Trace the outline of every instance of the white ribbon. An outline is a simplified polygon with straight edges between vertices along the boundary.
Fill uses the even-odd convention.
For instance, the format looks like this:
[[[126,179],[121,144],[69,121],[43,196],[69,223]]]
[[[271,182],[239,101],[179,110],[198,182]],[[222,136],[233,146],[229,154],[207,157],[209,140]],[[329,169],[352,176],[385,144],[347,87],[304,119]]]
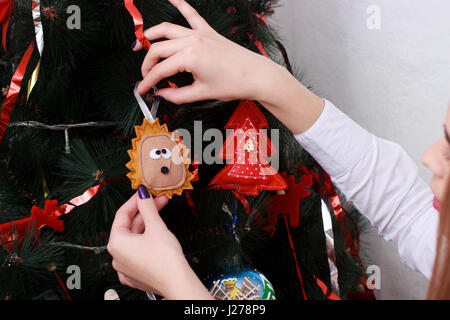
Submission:
[[[139,82],[136,83],[136,84],[133,92],[136,99],[140,108],[143,113],[145,118],[151,122],[154,122],[156,117],[160,102],[161,98],[154,98],[154,100],[150,111],[147,105],[143,99],[139,94],[138,92],[138,88]],[[157,90],[157,86],[153,87],[154,92],[158,91]]]
[[[143,112],[144,116],[148,121],[153,122],[155,121],[155,119],[158,109],[160,101],[160,99],[155,97],[152,105],[151,112],[149,109],[147,105],[143,99],[139,94],[138,92],[138,88],[139,82],[137,82],[133,91],[135,97],[142,112]],[[146,292],[147,296],[149,300],[156,300],[156,295],[152,292]],[[157,86],[153,87],[155,93],[157,90]]]

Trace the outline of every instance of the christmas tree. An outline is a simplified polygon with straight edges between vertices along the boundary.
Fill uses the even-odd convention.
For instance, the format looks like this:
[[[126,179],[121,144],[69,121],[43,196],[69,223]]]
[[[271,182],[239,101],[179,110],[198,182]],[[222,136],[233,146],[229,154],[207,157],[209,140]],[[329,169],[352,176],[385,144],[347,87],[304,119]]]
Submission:
[[[0,56],[0,299],[102,299],[108,289],[115,289],[121,299],[147,299],[147,294],[121,285],[111,263],[111,258],[105,249],[115,212],[134,193],[127,175],[128,151],[135,136],[134,127],[141,124],[144,116],[133,93],[136,82],[142,80],[141,67],[146,51],[133,52],[130,48],[138,33],[136,14],[142,16],[143,30],[166,21],[189,27],[182,15],[167,0],[0,0],[1,49]],[[191,152],[196,177],[192,182],[194,189],[174,197],[160,213],[170,230],[177,236],[192,267],[206,285],[212,276],[229,272],[235,274],[253,267],[261,272],[265,296],[280,299],[305,299],[360,298],[365,296],[364,275],[358,256],[358,213],[351,208],[344,209],[327,175],[298,144],[290,132],[260,106],[255,105],[268,125],[261,126],[256,119],[255,129],[267,128],[279,130],[278,151],[268,142],[268,150],[259,153],[261,134],[246,140],[242,146],[246,153],[257,152],[255,156],[268,170],[266,158],[278,153],[280,175],[270,175],[277,178],[276,188],[257,187],[267,176],[258,174],[255,185],[246,180],[246,188],[211,188],[212,179],[231,164],[205,164],[194,158],[201,155]],[[250,50],[267,55],[290,69],[290,63],[277,34],[265,20],[274,10],[276,0],[193,0],[189,1],[217,32]],[[204,101],[182,105],[161,101],[157,116],[172,131],[183,128],[195,135],[195,121],[202,121],[203,130],[217,128],[224,132],[229,118],[243,101]],[[331,214],[334,245],[330,253],[322,218],[322,200],[326,203]],[[189,73],[182,73],[160,82],[158,88],[189,85],[193,80]],[[247,275],[241,287],[238,297],[250,297],[259,282]],[[206,143],[194,140],[190,150],[203,150]],[[337,285],[333,285],[330,258],[337,269]],[[149,94],[142,98],[150,105],[156,100]],[[236,292],[237,282],[231,281],[234,287],[220,292]],[[214,186],[231,184],[216,179]],[[283,192],[289,201],[283,209]],[[286,221],[297,214],[294,225]],[[222,158],[227,159],[228,150],[223,150]],[[247,125],[234,123],[233,129]],[[278,207],[272,212],[271,203]]]

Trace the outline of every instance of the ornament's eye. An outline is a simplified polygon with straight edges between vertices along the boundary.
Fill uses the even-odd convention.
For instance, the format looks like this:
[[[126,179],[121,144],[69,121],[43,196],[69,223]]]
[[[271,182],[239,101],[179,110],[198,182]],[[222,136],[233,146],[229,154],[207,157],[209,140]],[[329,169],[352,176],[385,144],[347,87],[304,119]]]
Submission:
[[[164,147],[161,151],[163,158],[167,159],[171,157],[171,151],[169,149],[165,148]]]
[[[152,149],[150,152],[150,158],[154,159],[156,160],[160,158],[162,153],[161,150],[157,149]]]

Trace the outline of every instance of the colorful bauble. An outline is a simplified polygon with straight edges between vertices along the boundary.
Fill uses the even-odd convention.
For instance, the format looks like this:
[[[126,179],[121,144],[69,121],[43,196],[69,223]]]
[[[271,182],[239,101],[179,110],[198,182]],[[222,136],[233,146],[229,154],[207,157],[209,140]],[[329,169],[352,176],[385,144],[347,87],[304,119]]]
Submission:
[[[275,293],[272,285],[264,275],[255,269],[246,268],[241,270],[240,272],[231,272],[212,277],[208,286],[210,293],[218,300],[275,300]]]

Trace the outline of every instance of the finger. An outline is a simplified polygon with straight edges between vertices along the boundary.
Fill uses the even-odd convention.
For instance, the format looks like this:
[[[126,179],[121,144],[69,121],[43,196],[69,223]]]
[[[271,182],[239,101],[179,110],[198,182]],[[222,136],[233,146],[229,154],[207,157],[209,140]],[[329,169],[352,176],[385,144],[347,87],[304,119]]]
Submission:
[[[167,204],[169,200],[166,196],[162,196],[154,199],[155,204],[157,208],[158,212],[167,205]]]
[[[158,63],[160,59],[169,57],[173,55],[186,47],[191,44],[193,40],[189,37],[186,37],[178,39],[170,40],[154,43],[151,47],[145,58],[141,70],[144,78],[152,68]]]
[[[111,264],[112,264],[113,269],[118,273],[120,272],[119,269],[119,267],[117,261],[114,259],[113,259]]]
[[[118,277],[121,284],[132,288],[135,289],[136,289],[136,287],[128,277],[127,277],[123,274],[119,272],[118,273]]]
[[[133,233],[142,234],[145,230],[145,226],[142,215],[139,212],[134,218],[132,224],[131,230]],[[159,211],[168,203],[169,199],[165,196],[160,197],[154,199],[158,212]]]
[[[198,84],[198,83],[194,82],[194,84],[188,86],[177,88],[166,88],[158,90],[155,95],[163,97],[166,100],[178,105],[180,104],[196,102],[196,101],[207,100],[208,96],[206,95]]]
[[[167,22],[163,22],[148,29],[144,31],[145,37],[150,41],[163,38],[168,39],[176,39],[186,37],[192,34],[193,30],[171,23]],[[144,47],[138,39],[132,51],[139,51]]]
[[[145,230],[145,225],[141,214],[139,213],[138,213],[133,220],[132,224],[131,231],[136,234],[142,234]]]
[[[191,68],[191,64],[192,58],[186,55],[182,52],[178,52],[178,53],[163,61],[154,66],[150,72],[146,76],[138,85],[138,92],[141,96],[150,90],[150,89],[162,80],[178,73],[185,72],[190,72]]]
[[[135,51],[139,51],[143,49],[144,47],[138,39],[136,39],[136,40],[133,46],[132,45],[132,50]]]
[[[198,30],[210,28],[210,27],[206,21],[199,15],[197,11],[184,0],[169,0],[170,3],[176,7],[179,11],[185,18],[189,24],[194,30]]]
[[[138,198],[138,208],[141,215],[143,219],[145,226],[145,230],[148,230],[148,228],[158,227],[165,226],[165,224],[161,218],[158,211],[156,204],[151,195],[147,198]]]
[[[117,212],[111,229],[111,233],[119,231],[125,231],[130,232],[133,219],[137,212],[138,212],[137,199],[136,195],[133,195]]]

